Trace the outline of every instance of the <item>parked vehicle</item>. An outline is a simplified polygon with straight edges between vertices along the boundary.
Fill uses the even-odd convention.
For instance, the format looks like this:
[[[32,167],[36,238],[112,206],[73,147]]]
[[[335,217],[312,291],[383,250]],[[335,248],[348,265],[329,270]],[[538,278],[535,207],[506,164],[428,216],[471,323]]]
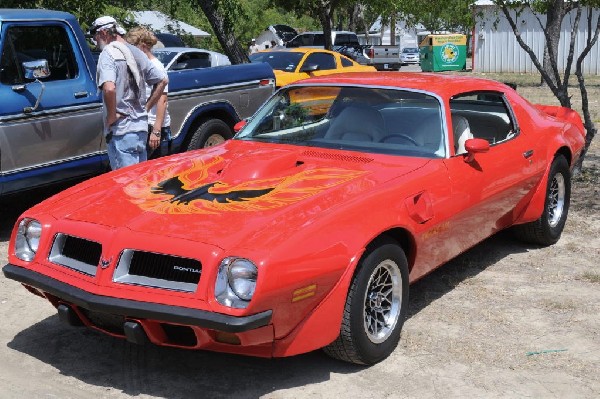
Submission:
[[[249,56],[251,63],[267,63],[273,68],[276,82],[276,87],[280,87],[294,82],[306,78],[344,72],[366,72],[375,70],[373,67],[361,65],[340,53],[322,49],[300,47],[302,48],[276,48],[272,50],[266,50],[260,51]]]
[[[401,66],[399,51],[398,46],[386,45],[371,45],[366,47],[365,51],[368,56],[368,65],[374,66],[378,70],[399,70]]]
[[[214,51],[202,49],[186,47],[165,47],[161,48],[153,49],[152,53],[160,60],[168,71],[212,67],[216,66],[231,65],[229,58],[225,55]]]
[[[332,39],[333,51],[337,51],[363,65],[368,64],[369,58],[365,51],[365,46],[360,44],[356,33],[348,31],[331,31]],[[305,32],[298,35],[285,44],[289,48],[301,47],[324,48],[325,44],[324,34],[323,31],[313,31],[311,32]]]
[[[586,134],[577,111],[557,106],[532,105],[509,87],[498,82],[462,76],[389,72],[324,75],[283,87],[265,103],[234,138],[220,146],[139,164],[94,178],[28,209],[16,222],[9,244],[5,277],[21,282],[29,292],[55,306],[62,321],[73,326],[87,326],[133,343],[269,357],[293,356],[323,347],[328,355],[354,364],[375,364],[395,351],[408,311],[410,284],[500,230],[512,228],[520,239],[540,245],[557,243],[566,223],[570,200],[571,171],[582,153]]]
[[[413,64],[419,64],[420,62],[420,55],[419,48],[417,47],[405,47],[400,54],[400,58],[402,65]]]
[[[69,179],[90,176],[106,170],[108,160],[102,130],[101,95],[96,85],[96,63],[74,16],[63,12],[40,10],[0,9],[0,195],[19,191]],[[163,142],[165,152],[173,153],[216,144],[232,137],[234,123],[252,115],[274,91],[274,73],[267,64],[246,64],[225,67],[169,71],[169,107],[173,136],[169,142]]]

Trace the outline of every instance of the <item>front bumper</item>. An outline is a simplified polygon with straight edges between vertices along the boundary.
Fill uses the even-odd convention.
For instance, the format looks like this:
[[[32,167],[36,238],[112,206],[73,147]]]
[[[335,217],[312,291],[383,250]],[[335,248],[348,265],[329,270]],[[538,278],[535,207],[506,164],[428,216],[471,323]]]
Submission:
[[[269,325],[272,317],[271,310],[247,316],[232,316],[196,309],[109,297],[93,294],[51,278],[42,274],[10,264],[3,266],[3,274],[8,278],[50,294],[79,307],[92,311],[121,315],[133,318],[158,320],[171,323],[193,326],[231,333],[238,333],[252,330]]]

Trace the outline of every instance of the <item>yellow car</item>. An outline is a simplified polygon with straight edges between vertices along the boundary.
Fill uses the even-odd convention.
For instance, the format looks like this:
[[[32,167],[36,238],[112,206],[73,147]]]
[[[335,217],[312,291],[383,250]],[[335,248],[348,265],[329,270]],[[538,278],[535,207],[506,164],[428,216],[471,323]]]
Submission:
[[[300,48],[277,48],[260,51],[249,56],[251,62],[266,62],[273,68],[276,80],[276,85],[278,88],[302,79],[312,77],[344,72],[355,72],[376,71],[375,67],[362,65],[343,55],[337,52],[322,49],[298,47]]]

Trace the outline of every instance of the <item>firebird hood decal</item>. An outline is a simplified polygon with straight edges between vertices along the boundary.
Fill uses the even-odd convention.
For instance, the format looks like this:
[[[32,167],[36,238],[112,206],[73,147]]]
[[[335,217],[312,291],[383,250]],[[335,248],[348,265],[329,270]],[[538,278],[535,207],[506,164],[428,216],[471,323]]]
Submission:
[[[169,201],[172,203],[181,203],[188,205],[191,201],[200,199],[210,201],[214,201],[221,203],[247,201],[252,198],[256,198],[267,194],[273,190],[273,188],[258,190],[248,190],[232,191],[225,193],[212,192],[211,189],[215,187],[217,183],[206,184],[200,187],[189,190],[184,189],[181,180],[176,176],[158,184],[158,186],[151,189],[151,193],[160,194],[162,193],[174,195]]]
[[[132,202],[144,210],[164,214],[213,214],[226,212],[255,211],[279,208],[302,200],[361,176],[369,172],[337,168],[289,169],[283,176],[281,171],[272,171],[277,176],[260,179],[229,182],[219,180],[220,174],[225,162],[223,158],[218,156],[208,160],[192,159],[177,165],[171,165],[144,175],[138,180],[124,187],[124,191]]]

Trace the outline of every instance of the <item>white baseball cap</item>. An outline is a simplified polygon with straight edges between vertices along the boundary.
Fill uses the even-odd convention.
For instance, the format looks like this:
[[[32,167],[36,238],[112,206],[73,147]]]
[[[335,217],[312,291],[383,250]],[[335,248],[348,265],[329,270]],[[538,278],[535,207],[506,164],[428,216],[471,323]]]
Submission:
[[[104,16],[97,18],[92,24],[90,28],[90,35],[94,35],[97,31],[107,29],[117,25],[116,21],[113,17],[109,16]]]
[[[126,31],[122,26],[118,25],[117,24],[116,31],[117,33],[122,36],[126,35],[127,32]]]

